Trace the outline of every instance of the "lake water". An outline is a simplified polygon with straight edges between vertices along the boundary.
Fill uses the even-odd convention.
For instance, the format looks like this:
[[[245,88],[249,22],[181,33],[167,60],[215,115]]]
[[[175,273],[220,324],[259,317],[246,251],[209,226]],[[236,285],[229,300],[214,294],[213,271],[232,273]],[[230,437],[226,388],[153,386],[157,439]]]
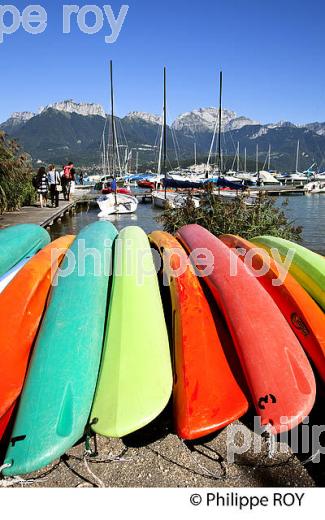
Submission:
[[[276,203],[281,206],[290,220],[295,222],[295,224],[303,226],[303,245],[315,251],[325,255],[325,194],[318,195],[294,196],[286,198],[280,196]],[[137,214],[114,216],[110,217],[110,221],[120,230],[125,227],[131,225],[137,225],[143,228],[146,233],[162,228],[161,224],[155,219],[160,215],[160,211],[153,208],[152,204],[139,204]],[[66,234],[77,234],[83,228],[89,224],[96,221],[99,209],[93,205],[88,208],[84,207],[79,208],[74,216],[64,218],[61,224],[58,223],[53,226],[51,232],[53,239]],[[285,200],[289,203],[284,204]]]
[[[288,197],[288,206],[282,206],[288,218],[304,228],[303,233],[303,245],[325,256],[325,194],[314,194],[312,195]],[[280,197],[276,204],[282,204],[284,199]]]

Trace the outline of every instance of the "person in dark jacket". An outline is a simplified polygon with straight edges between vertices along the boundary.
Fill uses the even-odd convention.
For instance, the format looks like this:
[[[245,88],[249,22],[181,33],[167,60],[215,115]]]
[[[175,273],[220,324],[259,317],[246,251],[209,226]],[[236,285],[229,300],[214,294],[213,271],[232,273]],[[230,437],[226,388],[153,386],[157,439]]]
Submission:
[[[37,193],[39,194],[40,202],[40,207],[42,208],[47,206],[47,198],[49,187],[48,179],[45,167],[41,167],[38,171],[36,177]]]

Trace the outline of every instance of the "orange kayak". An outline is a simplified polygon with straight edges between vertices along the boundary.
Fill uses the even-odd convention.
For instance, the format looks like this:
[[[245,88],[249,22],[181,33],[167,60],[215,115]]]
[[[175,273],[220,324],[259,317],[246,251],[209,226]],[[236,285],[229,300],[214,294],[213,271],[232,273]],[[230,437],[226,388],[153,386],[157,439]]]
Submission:
[[[316,385],[313,371],[301,345],[274,301],[252,274],[245,267],[244,263],[220,240],[199,225],[188,225],[178,231],[177,236],[190,252],[203,280],[208,286],[224,316],[233,339],[237,352],[261,425],[272,428],[272,433],[286,432],[295,427],[309,414],[314,404],[316,395]]]
[[[171,299],[170,318],[172,325],[172,332],[174,373],[173,403],[175,428],[179,437],[188,440],[196,439],[211,433],[224,427],[245,414],[248,408],[248,402],[234,376],[226,358],[210,308],[199,281],[192,268],[185,250],[173,236],[165,232],[157,231],[149,235],[150,242],[160,253],[164,263],[163,280]]]
[[[54,241],[39,252],[27,263],[0,295],[0,331],[1,335],[0,350],[0,441],[13,413],[17,399],[21,392],[31,351],[42,317],[57,265],[61,263],[66,251],[74,240],[75,236],[65,236]]]
[[[242,248],[246,253],[250,251],[255,253],[254,256],[250,255],[250,264],[256,272],[260,271],[264,265],[270,266],[268,270],[263,276],[256,278],[271,296],[281,311],[317,369],[323,381],[325,381],[325,317],[324,313],[311,297],[295,279],[289,272],[282,278],[283,282],[278,285],[281,272],[279,264],[271,258],[265,250],[248,241],[233,235],[224,235],[219,238],[229,247],[236,249]],[[266,264],[262,263],[264,258],[266,259]],[[239,256],[244,261],[244,255]]]

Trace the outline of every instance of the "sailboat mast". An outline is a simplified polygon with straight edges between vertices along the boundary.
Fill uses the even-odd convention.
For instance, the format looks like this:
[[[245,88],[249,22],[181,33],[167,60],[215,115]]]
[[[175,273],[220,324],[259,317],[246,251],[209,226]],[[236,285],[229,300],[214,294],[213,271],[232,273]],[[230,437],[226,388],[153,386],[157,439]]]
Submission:
[[[237,151],[237,173],[239,172],[240,168],[240,144],[238,140]]]
[[[162,122],[160,135],[159,144],[159,150],[158,163],[158,167],[157,172],[159,176],[161,174],[162,166],[162,157],[163,139],[163,117],[162,115],[161,120]]]
[[[195,166],[197,166],[197,146],[195,141],[194,146],[194,156]]]
[[[106,151],[105,134],[105,128],[103,133],[102,140],[102,145],[103,149],[102,156],[102,161],[103,175],[106,175],[107,172],[106,167]]]
[[[112,136],[112,171],[114,179],[116,180],[115,163],[116,140],[115,124],[114,111],[114,96],[113,75],[113,64],[111,59],[110,64],[110,70],[111,92],[111,114]],[[115,181],[115,202],[117,205],[117,186]]]
[[[163,143],[164,147],[163,162],[163,171],[165,178],[166,181],[167,177],[167,76],[166,67],[164,67],[164,108],[163,113],[164,111],[163,120]],[[167,187],[165,182],[165,199],[167,199]]]
[[[245,146],[244,157],[244,173],[247,173],[247,150]]]
[[[222,118],[222,99],[223,79],[223,74],[221,70],[220,73],[220,80],[219,101],[219,117],[218,138],[218,158],[219,176],[221,172],[221,138]]]
[[[256,148],[256,170],[258,182],[259,185],[260,178],[259,163],[259,147],[257,143]]]
[[[299,162],[300,146],[300,140],[298,140],[297,146],[296,163],[296,173],[299,173]]]
[[[269,145],[268,161],[268,170],[270,173],[271,161],[271,145]]]

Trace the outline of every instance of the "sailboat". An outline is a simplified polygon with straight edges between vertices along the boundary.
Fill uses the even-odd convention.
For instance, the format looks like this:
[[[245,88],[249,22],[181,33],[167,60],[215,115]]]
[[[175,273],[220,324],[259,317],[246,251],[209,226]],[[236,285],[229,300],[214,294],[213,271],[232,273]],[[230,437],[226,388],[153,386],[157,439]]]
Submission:
[[[156,190],[152,192],[152,197],[153,205],[159,209],[174,208],[180,207],[185,205],[187,199],[187,195],[186,195],[171,191],[167,191],[166,184],[164,190]],[[160,151],[163,147],[163,173],[165,182],[166,183],[168,178],[167,171],[167,94],[166,67],[164,67],[164,99],[163,120],[162,145]],[[193,202],[196,207],[200,206],[199,205],[199,199],[192,198]],[[160,169],[158,166],[158,172]]]
[[[118,193],[117,187],[115,163],[116,141],[115,119],[114,112],[114,97],[113,74],[113,64],[110,60],[110,71],[111,93],[111,114],[112,136],[112,167],[113,179],[112,188],[113,192],[109,194],[101,196],[96,200],[101,211],[97,217],[101,218],[116,214],[128,214],[133,213],[137,210],[138,204],[137,198],[127,194],[122,193]]]

